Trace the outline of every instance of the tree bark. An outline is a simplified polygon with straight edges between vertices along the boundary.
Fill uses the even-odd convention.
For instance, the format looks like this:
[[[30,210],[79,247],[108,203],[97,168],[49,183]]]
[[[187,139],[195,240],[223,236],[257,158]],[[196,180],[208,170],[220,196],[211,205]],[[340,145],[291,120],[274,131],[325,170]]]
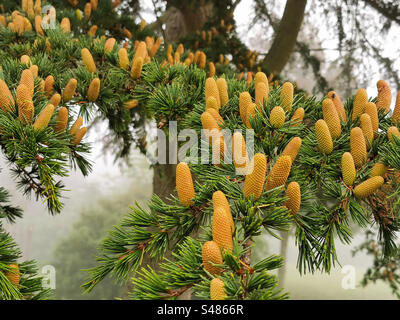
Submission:
[[[296,44],[297,37],[301,28],[302,23],[304,16],[307,0],[287,0],[284,12],[281,20],[277,29],[275,37],[270,49],[262,64],[263,69],[278,75],[283,69],[288,61],[291,54]]]

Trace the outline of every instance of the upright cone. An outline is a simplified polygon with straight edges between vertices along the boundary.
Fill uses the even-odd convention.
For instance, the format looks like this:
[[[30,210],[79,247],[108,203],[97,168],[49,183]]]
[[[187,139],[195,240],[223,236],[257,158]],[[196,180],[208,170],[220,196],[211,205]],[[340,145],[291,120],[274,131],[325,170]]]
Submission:
[[[360,127],[356,127],[351,130],[350,135],[350,146],[351,154],[353,157],[355,165],[357,168],[362,166],[365,163],[366,159],[367,151],[366,144],[363,132]]]
[[[300,185],[296,182],[292,182],[288,184],[288,185],[285,196],[289,198],[284,204],[289,210],[291,215],[296,215],[300,208],[301,202],[301,194]]]
[[[213,239],[223,251],[226,250],[229,252],[231,252],[233,248],[233,244],[232,233],[230,223],[230,218],[228,213],[221,207],[217,207],[214,211],[212,219],[212,235]]]
[[[192,176],[188,165],[184,162],[180,162],[176,168],[176,186],[179,200],[183,206],[190,206],[193,204],[193,200],[195,196],[195,191],[194,189]]]
[[[225,300],[226,298],[225,287],[224,283],[221,279],[217,278],[215,278],[211,280],[210,285],[210,296],[211,300]]]
[[[209,241],[205,243],[204,244],[202,248],[202,260],[204,269],[213,275],[217,275],[221,274],[222,270],[221,268],[213,265],[214,264],[221,264],[224,262],[223,261],[220,249],[218,245],[215,241]]]
[[[278,159],[272,168],[267,178],[266,189],[266,190],[270,190],[283,185],[286,183],[287,179],[289,176],[292,164],[291,156],[287,156],[285,155],[278,158]]]
[[[251,163],[251,167],[252,171],[250,174],[246,175],[244,185],[243,192],[246,199],[248,199],[253,194],[255,201],[261,196],[264,186],[267,168],[267,161],[265,155],[261,153],[258,153],[254,155]]]
[[[363,199],[373,194],[378,189],[383,185],[384,181],[383,177],[379,176],[375,176],[375,177],[370,178],[355,187],[354,191],[354,195],[358,198]]]
[[[319,150],[325,154],[329,154],[332,153],[333,149],[333,143],[331,135],[328,126],[324,120],[321,119],[316,122],[315,127],[318,146]]]
[[[352,156],[350,152],[345,152],[342,156],[341,166],[342,172],[342,176],[344,183],[348,186],[352,186],[354,182],[356,175],[356,171],[354,161]]]

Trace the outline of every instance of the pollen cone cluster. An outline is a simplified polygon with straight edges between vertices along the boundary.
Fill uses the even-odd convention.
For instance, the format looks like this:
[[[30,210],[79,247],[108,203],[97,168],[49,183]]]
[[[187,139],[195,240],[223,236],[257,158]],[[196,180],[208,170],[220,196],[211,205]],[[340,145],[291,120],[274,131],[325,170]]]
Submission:
[[[395,142],[394,137],[393,139],[393,135],[399,138],[400,140],[400,133],[397,127],[393,126],[392,126],[390,127],[389,127],[387,131],[387,135],[388,137],[391,142]]]
[[[341,167],[342,171],[342,176],[344,183],[348,186],[352,186],[354,182],[356,175],[356,170],[353,158],[351,154],[352,153],[346,152],[342,155]]]
[[[291,215],[295,215],[299,211],[301,203],[301,194],[300,185],[296,182],[292,182],[288,184],[285,195],[289,198],[284,204],[289,210]]]
[[[212,219],[212,236],[213,240],[217,243],[221,250],[226,250],[229,252],[231,252],[233,248],[233,243],[231,227],[231,216],[226,210],[221,207],[216,207],[214,211]]]
[[[354,195],[358,198],[362,199],[367,197],[371,195],[378,189],[383,185],[384,181],[383,177],[379,176],[375,176],[368,179],[357,186],[355,187],[354,191]]]
[[[339,138],[341,134],[341,124],[339,116],[337,111],[331,99],[324,99],[322,103],[322,107],[323,117],[326,123],[327,124],[332,138],[335,139]]]
[[[291,139],[291,140],[287,145],[281,154],[281,156],[283,155],[287,155],[291,157],[292,161],[292,163],[294,162],[301,147],[302,143],[302,139],[299,137],[295,137]]]
[[[388,167],[382,163],[380,162],[379,162],[375,164],[371,170],[370,176],[373,177],[378,176],[382,176],[382,177],[387,173],[388,169]]]
[[[219,110],[221,103],[219,94],[219,90],[216,82],[214,78],[209,77],[209,78],[206,79],[205,86],[205,100],[208,101],[206,100],[210,97],[214,97],[217,103],[217,110]]]
[[[142,57],[137,57],[139,58],[134,59],[132,64],[131,73],[131,77],[134,79],[139,79],[141,75],[142,71],[143,63],[144,62]]]
[[[293,100],[293,93],[294,91],[292,83],[288,82],[285,82],[282,86],[281,92],[280,95],[283,109],[286,111],[290,112],[292,108]]]
[[[221,279],[217,278],[215,278],[211,280],[210,285],[210,296],[211,300],[225,300],[226,298],[225,287],[224,283]]]
[[[68,121],[68,109],[65,107],[61,107],[58,112],[57,115],[57,119],[54,128],[54,130],[56,133],[65,131],[67,127]]]
[[[11,264],[8,266],[10,269],[10,270],[5,272],[5,275],[10,282],[15,286],[16,286],[19,284],[20,280],[20,272],[19,268],[17,264]]]
[[[44,84],[44,90],[47,97],[49,97],[53,94],[54,88],[53,89],[54,83],[55,81],[53,76],[52,75],[48,75],[50,76],[46,77]]]
[[[243,192],[246,199],[253,195],[256,201],[261,195],[263,190],[267,169],[267,161],[265,155],[261,153],[256,153],[251,162],[250,168],[250,172],[245,178],[244,187]]]
[[[88,89],[87,96],[88,100],[91,102],[92,102],[96,101],[99,95],[100,89],[100,79],[98,78],[94,78],[96,79],[93,79]]]
[[[379,119],[376,105],[372,102],[368,102],[365,107],[365,113],[369,115],[371,120],[372,126],[374,132],[374,136],[376,137],[378,132],[379,126]]]
[[[34,107],[30,90],[24,84],[20,84],[17,88],[17,94],[16,98],[18,107],[18,111],[19,119],[24,123],[32,123],[32,119],[34,114]]]
[[[118,53],[119,64],[121,68],[127,70],[129,67],[129,63],[130,63],[127,50],[126,48],[121,48]]]
[[[285,184],[290,173],[291,168],[292,164],[292,161],[290,156],[285,155],[278,158],[278,159],[272,168],[267,178],[266,189],[266,190],[270,190],[283,185]]]
[[[20,81],[20,85],[21,84],[25,85],[29,90],[31,95],[33,96],[34,92],[34,77],[31,70],[30,69],[24,69],[21,75]]]
[[[218,88],[221,105],[221,106],[225,105],[228,101],[229,100],[228,89],[226,81],[224,78],[218,78],[216,82]]]
[[[36,120],[33,125],[34,129],[37,130],[41,130],[47,127],[51,119],[54,112],[55,108],[52,104],[48,104],[41,112]]]
[[[291,127],[295,127],[301,124],[305,115],[305,111],[304,109],[300,107],[301,108],[296,109],[291,119],[292,122]]]
[[[275,106],[271,111],[269,120],[271,125],[275,128],[279,128],[283,126],[285,122],[285,112],[283,108],[279,106]]]
[[[252,103],[252,99],[248,91],[240,93],[239,98],[239,108],[240,116],[242,120],[243,123],[246,123],[247,113],[247,109]]]
[[[363,113],[364,113],[366,104],[368,103],[368,95],[366,90],[364,89],[359,89],[356,94],[355,97],[353,105],[352,121],[353,120],[355,119]]]
[[[207,241],[209,242],[205,242],[202,248],[202,260],[204,268],[207,271],[213,275],[217,275],[221,274],[222,270],[220,267],[214,266],[211,264],[221,264],[224,262],[223,261],[220,249],[218,245],[215,241]]]
[[[318,146],[320,151],[324,153],[324,154],[328,154],[332,153],[333,149],[333,143],[331,135],[328,126],[324,120],[321,119],[316,122],[315,127]]]
[[[14,105],[15,105],[13,97],[6,83],[1,79],[0,80],[0,108],[4,111],[13,111],[14,109]]]
[[[391,91],[389,86],[384,80],[380,80],[377,82],[378,96],[376,106],[378,110],[385,110],[386,113],[390,111],[390,108],[392,97]]]
[[[356,127],[351,130],[350,135],[350,146],[351,154],[353,157],[355,165],[357,168],[362,166],[365,163],[366,159],[367,151],[366,144],[363,132],[360,127]]]
[[[97,69],[91,53],[90,52],[87,48],[83,48],[81,51],[81,53],[82,59],[85,65],[89,72],[94,73],[95,73]]]
[[[50,99],[50,103],[54,105],[56,107],[58,106],[61,101],[61,95],[57,93],[55,93]]]
[[[107,54],[108,53],[112,51],[116,43],[116,39],[114,38],[110,38],[106,40],[104,50]]]
[[[193,200],[195,196],[195,192],[193,182],[192,176],[188,165],[184,162],[180,162],[176,168],[176,186],[179,200],[183,206],[190,206],[193,204]]]
[[[347,118],[345,110],[342,102],[338,94],[334,91],[330,91],[328,94],[328,98],[331,99],[334,105],[339,116],[343,122],[347,122]]]
[[[77,86],[77,80],[73,78],[71,79],[70,79],[63,91],[63,101],[66,102],[70,101],[73,97],[75,94]]]
[[[363,113],[360,118],[360,126],[364,134],[365,139],[366,143],[367,150],[369,150],[371,147],[373,140],[374,136],[374,132],[372,124],[371,118],[368,114],[364,113]]]
[[[222,191],[219,190],[215,192],[214,191],[212,199],[213,203],[213,207],[214,209],[218,208],[222,208],[223,209],[227,212],[230,217],[230,223],[232,234],[234,233],[235,227],[233,219],[230,208],[229,203],[225,195]]]

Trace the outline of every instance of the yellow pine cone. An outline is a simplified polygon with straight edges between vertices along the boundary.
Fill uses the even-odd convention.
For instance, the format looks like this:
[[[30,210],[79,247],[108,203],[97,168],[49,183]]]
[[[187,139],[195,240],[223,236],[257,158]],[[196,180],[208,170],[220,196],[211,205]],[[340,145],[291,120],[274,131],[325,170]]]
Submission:
[[[27,55],[22,55],[20,59],[21,64],[25,64],[25,65],[29,66],[31,65],[31,61],[29,56]]]
[[[70,22],[69,18],[65,17],[66,18],[63,18],[60,24],[60,26],[63,31],[68,33],[72,31],[71,30]]]
[[[219,110],[217,101],[214,96],[209,96],[206,101],[206,111],[210,110],[208,109],[213,109],[217,111],[218,113],[218,109]]]
[[[31,94],[31,96],[33,96],[34,90],[34,77],[31,70],[30,69],[26,69],[24,70],[23,71],[21,75],[20,81],[20,85],[21,84],[25,85],[29,90]]]
[[[245,123],[247,128],[251,128],[250,120],[250,116],[254,119],[256,119],[256,110],[255,112],[256,105],[255,103],[251,103],[247,108],[246,122]]]
[[[347,122],[347,118],[345,110],[342,102],[338,94],[334,91],[330,91],[327,96],[328,96],[329,99],[331,99],[334,105],[339,116],[343,122]]]
[[[291,139],[291,140],[287,145],[281,154],[281,156],[283,156],[287,155],[291,157],[292,161],[292,163],[294,162],[297,156],[302,144],[302,139],[299,137],[295,137]]]
[[[127,109],[131,109],[137,107],[139,105],[139,101],[137,99],[134,99],[130,100],[124,103],[124,107]]]
[[[152,47],[150,51],[150,57],[154,57],[157,52],[159,49],[161,45],[162,40],[161,37],[158,37],[155,43]]]
[[[363,199],[371,195],[378,189],[383,185],[384,181],[383,177],[379,176],[375,176],[368,179],[360,184],[354,188],[354,195],[358,198]]]
[[[54,112],[55,108],[52,104],[48,104],[40,113],[33,125],[33,128],[36,130],[41,130],[47,127],[51,119]]]
[[[42,19],[40,15],[37,15],[35,18],[35,29],[37,34],[43,36],[44,34],[41,24],[42,24]]]
[[[261,72],[257,72],[254,78],[255,88],[259,82],[263,83],[267,86],[268,90],[270,89],[268,88],[269,84],[268,79],[265,73]]]
[[[228,89],[226,81],[224,78],[218,78],[216,81],[219,93],[220,100],[221,106],[225,105],[228,101],[229,100]]]
[[[267,178],[266,190],[270,190],[283,185],[286,183],[287,179],[289,176],[292,164],[292,161],[290,156],[285,155],[280,157],[279,157],[274,165],[271,170]]]
[[[236,131],[233,135],[232,138],[232,160],[234,165],[236,169],[240,169],[240,171],[245,170],[249,162],[248,154],[247,152],[246,143],[243,136],[240,132]]]
[[[79,9],[76,10],[76,15],[78,19],[78,20],[82,20],[83,16],[82,11]]]
[[[54,130],[56,133],[65,131],[67,127],[68,121],[68,109],[65,107],[61,107],[59,111],[58,111],[56,123],[54,127]]]
[[[365,112],[365,107],[368,102],[368,95],[366,90],[364,89],[359,89],[356,94],[355,97],[353,105],[352,120],[356,119],[358,115],[359,116]]]
[[[360,118],[360,126],[364,134],[365,139],[367,148],[368,151],[370,149],[373,141],[374,135],[373,126],[372,128],[372,123],[371,119],[369,115],[365,113],[363,113]]]
[[[206,79],[205,84],[205,101],[206,99],[206,102],[209,97],[212,97],[216,98],[218,111],[221,105],[221,104],[218,87],[216,82],[214,78],[209,77],[209,78]]]
[[[10,270],[5,272],[5,275],[10,282],[15,286],[19,285],[20,279],[20,272],[19,268],[17,264],[11,264],[7,266],[11,269]]]
[[[239,98],[239,108],[240,116],[242,120],[243,123],[246,123],[247,113],[247,109],[252,103],[252,99],[248,91],[240,93]]]
[[[268,98],[269,90],[267,86],[266,86],[264,82],[259,82],[255,84],[255,102],[260,112],[264,105],[264,100],[267,100]]]
[[[296,109],[293,115],[292,116],[291,120],[292,124],[289,126],[294,127],[295,127],[301,124],[305,115],[305,111],[304,109],[300,107],[301,108]]]
[[[206,137],[211,141],[212,139],[219,138],[221,129],[216,119],[214,118],[212,114],[207,111],[206,111],[202,113],[201,118],[202,125],[204,132],[205,137]]]
[[[34,114],[34,107],[32,99],[32,96],[29,89],[24,84],[20,84],[17,88],[16,97],[18,108],[19,119],[24,123],[32,123],[32,119]]]
[[[215,278],[211,280],[210,285],[210,296],[211,300],[224,300],[228,297],[226,297],[225,288],[224,282],[221,279],[217,278]]]
[[[208,111],[206,112],[210,113],[219,125],[222,125],[224,122],[223,118],[221,116],[217,110],[213,108],[211,108],[206,110]],[[210,99],[214,97],[210,97],[209,99]]]
[[[223,261],[220,249],[217,243],[213,241],[208,241],[206,242],[205,242],[202,248],[202,260],[204,269],[213,275],[218,275],[222,273],[222,268],[218,267],[211,264],[221,264],[224,262]]]
[[[45,79],[44,84],[44,91],[47,97],[50,97],[53,93],[54,89],[53,88],[55,80],[53,76],[51,75],[50,75]]]
[[[96,79],[93,79],[88,89],[87,96],[88,100],[91,102],[92,102],[96,101],[99,95],[100,89],[100,79],[98,78],[94,78]]]
[[[282,86],[281,92],[280,95],[281,100],[283,109],[290,112],[292,108],[293,100],[293,95],[294,89],[292,83],[288,82],[285,82]]]
[[[129,59],[127,50],[125,48],[121,48],[118,53],[119,60],[119,64],[121,68],[127,70],[129,67],[130,62]]]
[[[213,239],[223,251],[226,250],[229,252],[231,252],[233,248],[233,243],[231,227],[231,218],[227,211],[221,207],[216,207],[214,211],[212,219],[212,235]]]
[[[392,97],[391,91],[389,86],[384,80],[380,80],[377,82],[378,96],[376,106],[378,111],[382,109],[385,110],[386,113],[390,111],[390,108]]]
[[[64,102],[67,102],[71,100],[75,94],[77,86],[77,80],[73,78],[71,79],[70,79],[63,91],[63,95],[62,97]]]
[[[35,77],[38,77],[38,71],[39,73],[38,67],[37,65],[33,65],[28,69],[33,73],[31,74]]]
[[[331,135],[328,126],[324,120],[321,119],[317,121],[315,125],[316,135],[319,150],[325,154],[330,154],[333,150],[333,143]]]
[[[367,151],[366,144],[363,131],[358,127],[356,127],[351,130],[350,135],[350,151],[353,157],[355,165],[357,168],[362,166],[365,163],[366,159]]]
[[[179,63],[181,58],[180,59],[180,54],[179,52],[176,52],[175,51],[174,56],[173,60],[174,64],[178,64]]]
[[[143,60],[144,61],[148,54],[146,42],[142,41],[141,40],[135,50],[135,54],[134,55],[133,60],[134,62],[137,58],[141,57]]]
[[[346,152],[342,155],[341,166],[342,172],[342,176],[344,183],[348,186],[352,186],[354,182],[356,175],[356,171],[354,161],[352,156],[350,152]]]
[[[24,30],[27,31],[32,31],[32,25],[30,21],[25,17],[23,18],[24,24]]]
[[[258,153],[254,155],[251,163],[251,167],[252,171],[250,174],[246,175],[244,185],[243,192],[246,199],[248,199],[253,194],[255,201],[261,196],[264,186],[267,169],[267,161],[265,155],[261,153]]]
[[[371,102],[368,102],[365,107],[365,113],[369,115],[371,120],[372,126],[374,132],[374,136],[377,136],[378,131],[379,127],[379,119],[377,109],[375,103]]]
[[[74,136],[73,143],[74,146],[78,145],[81,141],[86,133],[87,133],[87,128],[85,127],[83,127],[79,129]]]
[[[98,6],[98,0],[90,0],[91,6],[92,6],[92,10],[96,11]]]
[[[224,193],[223,192],[218,190],[219,191],[214,192],[212,197],[213,205],[214,210],[219,207],[221,207],[227,212],[230,217],[230,221],[231,231],[233,235],[235,228],[235,226],[231,211],[229,203]]]
[[[330,133],[332,138],[335,139],[339,138],[341,134],[341,124],[339,116],[333,103],[331,99],[324,99],[322,103],[323,118],[328,126]]]
[[[87,2],[84,8],[84,15],[86,19],[89,19],[91,15],[92,8],[91,3],[88,2],[88,4]]]
[[[392,126],[388,128],[387,133],[389,139],[392,143],[396,141],[394,140],[393,135],[398,136],[396,137],[400,138],[400,133],[397,127],[393,126]]]
[[[193,204],[193,200],[195,196],[195,191],[194,189],[192,176],[188,165],[184,162],[180,162],[176,168],[176,186],[179,199],[182,205],[188,207]]]
[[[279,128],[283,126],[285,122],[285,113],[284,109],[280,106],[275,106],[271,111],[269,120],[271,125],[275,128]]]
[[[1,79],[0,80],[0,108],[4,111],[14,111],[15,107],[14,109],[15,104],[14,99],[6,83]]]
[[[77,119],[71,127],[69,131],[69,133],[73,136],[74,136],[82,125],[83,123],[83,119],[82,117],[78,117]]]
[[[206,64],[206,56],[204,52],[200,52],[199,59],[199,67],[200,69],[204,69]]]
[[[13,22],[14,24],[15,32],[16,32],[20,35],[25,31],[24,28],[24,20],[22,16],[18,15],[14,18]]]
[[[104,48],[105,53],[108,53],[112,51],[116,43],[116,39],[114,38],[110,38],[106,40]]]
[[[96,72],[96,65],[90,52],[87,48],[83,48],[81,51],[82,59],[85,65],[89,72],[94,73]]]
[[[371,170],[370,176],[372,177],[377,176],[382,176],[382,177],[387,173],[388,169],[388,167],[382,163],[380,162],[379,162],[375,164]]]
[[[49,102],[55,106],[56,107],[60,104],[61,100],[61,95],[57,93],[56,93],[50,98]]]
[[[213,77],[215,75],[216,71],[215,66],[213,62],[210,62],[209,65],[209,77]]]
[[[397,94],[396,99],[395,106],[392,117],[392,121],[395,123],[396,123],[400,122],[400,90]]]
[[[291,216],[296,215],[300,208],[301,202],[301,194],[300,185],[296,182],[292,182],[288,184],[285,194],[289,199],[285,201],[284,206],[288,209],[289,209]]]

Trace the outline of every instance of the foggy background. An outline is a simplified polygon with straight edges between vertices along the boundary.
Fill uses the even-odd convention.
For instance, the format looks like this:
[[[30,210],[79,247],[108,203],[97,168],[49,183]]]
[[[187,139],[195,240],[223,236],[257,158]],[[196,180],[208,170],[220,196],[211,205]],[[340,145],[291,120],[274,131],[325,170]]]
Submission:
[[[114,163],[114,156],[103,151],[103,143],[99,137],[104,136],[107,126],[101,123],[90,129],[84,140],[92,143],[93,149],[89,157],[93,162],[93,172],[84,178],[79,172],[71,172],[70,176],[63,179],[67,190],[64,201],[65,206],[61,214],[54,216],[49,215],[44,205],[21,195],[9,173],[8,166],[3,157],[0,160],[0,184],[11,192],[13,202],[24,210],[24,217],[14,225],[6,225],[7,230],[13,235],[23,251],[23,259],[36,259],[41,266],[52,265],[56,267],[56,282],[55,299],[110,299],[121,295],[121,288],[107,281],[98,286],[91,294],[82,296],[80,286],[86,277],[86,273],[81,270],[95,265],[96,247],[109,229],[120,220],[121,216],[129,211],[129,207],[136,201],[144,205],[152,194],[152,171],[144,156],[137,151],[132,151],[131,166],[120,163]],[[351,250],[364,240],[364,232],[356,233],[351,246],[344,246],[337,241],[337,254],[342,265],[353,265],[356,269],[356,290],[346,290],[342,288],[342,280],[345,275],[341,273],[341,267],[337,266],[330,275],[318,273],[314,275],[300,276],[296,268],[297,252],[294,235],[290,237],[286,263],[287,271],[284,287],[290,294],[290,299],[394,299],[388,286],[381,283],[363,288],[357,286],[364,272],[372,262],[372,258],[362,254],[352,257]],[[260,25],[248,30],[251,13],[252,0],[243,0],[235,11],[235,17],[241,37],[249,47],[260,52],[266,52],[269,46],[269,37]],[[318,17],[307,17],[299,37],[313,37],[316,45],[328,48],[332,43],[332,38],[326,29],[318,26]],[[311,92],[314,85],[310,72],[297,65],[294,61],[286,67],[282,77],[298,83],[299,87]],[[267,236],[257,243],[256,253],[259,258],[275,253],[279,255],[280,241]],[[339,58],[333,49],[321,54],[324,61],[323,73],[329,80],[339,76],[335,72],[335,60]],[[368,82],[354,83],[355,88],[366,87],[370,96],[377,96],[376,83],[383,76],[375,69]],[[395,34],[389,35],[394,39],[385,47],[384,54],[391,56],[399,46],[400,27]],[[154,21],[151,1],[141,1],[144,9],[142,15],[149,23]],[[345,91],[350,88],[334,88],[339,94],[347,98]],[[313,5],[311,0],[307,5]]]

